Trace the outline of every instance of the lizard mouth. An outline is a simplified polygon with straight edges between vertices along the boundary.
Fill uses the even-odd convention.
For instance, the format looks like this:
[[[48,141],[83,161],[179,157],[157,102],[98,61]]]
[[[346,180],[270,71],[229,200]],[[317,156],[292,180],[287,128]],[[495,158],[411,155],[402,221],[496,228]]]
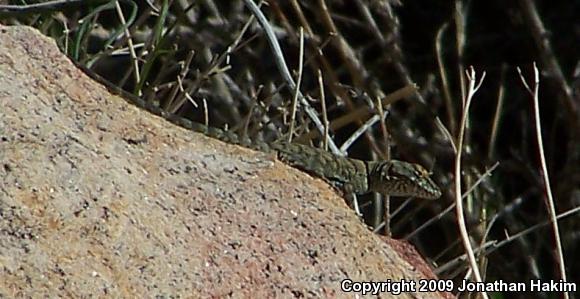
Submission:
[[[429,178],[423,178],[422,182],[414,182],[410,183],[405,181],[402,185],[407,185],[404,187],[399,188],[402,190],[400,196],[412,196],[425,199],[438,199],[442,195],[440,190],[433,181]],[[395,191],[392,192],[395,193]]]
[[[391,180],[388,186],[384,186],[380,193],[387,194],[392,196],[409,197],[414,197],[426,199],[437,199],[441,196],[441,192],[434,182],[430,178],[428,178],[419,183],[415,181],[402,180],[396,181]]]

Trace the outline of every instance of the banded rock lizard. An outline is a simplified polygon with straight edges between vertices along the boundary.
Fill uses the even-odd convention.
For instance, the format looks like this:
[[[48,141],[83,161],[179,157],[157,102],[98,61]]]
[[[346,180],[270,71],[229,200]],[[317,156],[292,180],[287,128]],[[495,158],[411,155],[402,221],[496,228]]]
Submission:
[[[324,179],[348,193],[364,194],[370,192],[377,192],[384,195],[397,196],[410,196],[427,199],[438,199],[441,195],[441,191],[431,178],[429,172],[420,165],[398,160],[366,161],[335,155],[327,151],[298,143],[278,142],[269,143],[258,141],[254,141],[246,137],[241,137],[234,133],[194,122],[186,118],[167,112],[159,107],[121,89],[84,66],[73,61],[73,63],[87,75],[99,83],[104,85],[108,90],[131,104],[163,118],[174,124],[182,127],[231,144],[238,145],[267,153],[274,153],[280,161],[291,166]]]

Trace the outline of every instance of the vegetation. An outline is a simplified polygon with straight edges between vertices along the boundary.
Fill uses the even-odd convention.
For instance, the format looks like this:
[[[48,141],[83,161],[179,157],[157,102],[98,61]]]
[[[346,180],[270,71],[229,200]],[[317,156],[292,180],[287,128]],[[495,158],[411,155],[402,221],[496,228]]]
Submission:
[[[567,281],[580,281],[579,235],[580,223],[576,208],[580,202],[580,79],[578,1],[432,1],[364,0],[270,1],[251,11],[251,0],[225,1],[102,1],[50,2],[20,10],[6,5],[0,9],[1,23],[32,25],[55,39],[64,52],[126,90],[181,115],[259,139],[291,139],[363,159],[388,159],[392,157],[419,163],[429,168],[445,194],[437,201],[386,199],[373,194],[357,198],[355,207],[375,232],[410,240],[432,264],[441,278],[463,279],[476,265],[483,281],[527,282],[533,278],[545,281],[562,279],[564,267]],[[467,234],[460,235],[459,215],[463,215]],[[469,246],[475,253],[471,264],[464,257]],[[537,298],[557,298],[557,293],[539,293]],[[539,70],[538,82],[534,84],[534,62]],[[505,298],[505,294],[489,293],[490,298]],[[539,100],[538,120],[534,106],[534,99]],[[556,225],[552,220],[558,215],[562,216]],[[25,1],[8,1],[16,6]],[[509,294],[513,298],[530,294]],[[542,160],[548,168],[542,172]]]

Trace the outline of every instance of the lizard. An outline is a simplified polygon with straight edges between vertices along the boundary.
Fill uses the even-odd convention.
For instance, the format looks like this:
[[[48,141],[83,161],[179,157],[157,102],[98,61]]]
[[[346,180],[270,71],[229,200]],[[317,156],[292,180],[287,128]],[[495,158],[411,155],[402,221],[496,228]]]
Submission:
[[[419,164],[394,159],[369,161],[339,156],[325,150],[302,144],[283,141],[277,141],[269,143],[261,141],[254,141],[247,137],[242,137],[232,132],[201,124],[167,111],[135,95],[129,93],[100,76],[93,71],[71,59],[74,64],[87,75],[127,102],[183,128],[220,140],[227,143],[237,145],[267,153],[274,153],[278,160],[288,165],[326,180],[346,193],[364,194],[374,192],[389,196],[409,196],[426,199],[438,199],[441,195],[441,191],[437,185],[431,178],[429,172]]]

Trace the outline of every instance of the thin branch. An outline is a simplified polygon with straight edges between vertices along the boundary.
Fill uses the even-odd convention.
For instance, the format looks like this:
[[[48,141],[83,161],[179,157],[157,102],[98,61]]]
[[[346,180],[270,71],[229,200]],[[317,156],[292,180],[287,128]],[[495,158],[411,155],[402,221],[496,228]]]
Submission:
[[[178,84],[174,85],[169,93],[168,102],[172,102],[175,98],[179,92],[184,93],[185,89],[183,85],[183,81],[189,72],[190,66],[194,56],[195,52],[193,50],[188,53],[186,58],[181,65],[181,70],[179,74],[176,78]],[[188,98],[192,104],[196,108],[198,107],[197,103],[190,97]],[[185,96],[190,96],[185,93]]]
[[[361,121],[368,118],[368,117],[376,112],[371,109],[367,106],[363,106],[337,118],[333,119],[330,125],[330,129],[334,131],[344,127],[347,125],[356,121]],[[398,101],[411,96],[416,92],[417,88],[416,84],[411,84],[397,90],[387,95],[381,99],[381,104],[386,107]],[[319,131],[311,131],[297,138],[298,141],[303,142],[320,136]]]
[[[133,42],[132,36],[126,22],[123,12],[119,3],[119,1],[115,1],[115,8],[118,15],[120,21],[124,28],[125,36],[126,36],[131,59],[133,63],[133,69],[135,78],[136,86],[141,82],[139,64],[137,56]],[[141,96],[141,90],[138,90],[138,96]]]
[[[251,0],[243,0],[246,5],[257,19],[262,28],[266,34],[267,40],[274,54],[276,64],[284,80],[293,93],[296,88],[296,84],[293,79],[285,62],[283,54],[279,44],[275,35],[265,16],[262,13],[256,4]],[[301,104],[310,118],[314,123],[321,134],[324,135],[324,127],[315,110],[310,106],[308,102],[299,90],[298,90],[297,94]],[[330,148],[333,153],[344,157],[344,153],[340,151],[332,139],[327,136],[327,141]]]
[[[570,116],[569,119],[574,127],[580,127],[580,112],[576,102],[573,100],[572,91],[566,80],[552,48],[549,38],[550,35],[544,26],[536,7],[535,2],[531,0],[520,0],[519,2],[527,24],[526,28],[529,28],[540,53],[540,58],[543,66],[557,84],[566,108],[565,111]]]
[[[547,165],[545,158],[544,148],[541,133],[541,126],[539,110],[539,71],[534,61],[533,67],[534,69],[534,77],[533,88],[530,88],[522,74],[519,66],[517,69],[519,76],[527,90],[530,94],[533,101],[534,115],[534,119],[536,131],[536,135],[541,167],[541,171],[544,183],[547,200],[545,200],[547,206],[550,219],[554,235],[560,274],[563,281],[567,282],[564,259],[559,229],[556,216],[557,215],[554,200],[552,194]],[[565,299],[569,299],[569,294],[566,292],[563,293]]]
[[[328,150],[328,145],[327,140],[329,140],[329,123],[327,114],[326,101],[324,89],[324,85],[322,73],[319,69],[317,73],[319,87],[320,93],[320,97],[322,112],[324,131],[323,146],[324,150]]]
[[[288,137],[288,142],[291,142],[293,137],[294,131],[296,112],[297,108],[298,92],[299,92],[302,79],[303,72],[304,52],[304,28],[300,27],[299,33],[300,35],[299,58],[298,73],[298,77],[296,86],[294,90],[294,94],[292,102],[291,116],[290,121],[290,127]]]
[[[494,153],[496,145],[497,137],[499,130],[500,120],[503,109],[504,95],[504,80],[506,67],[504,63],[501,70],[500,84],[498,92],[496,107],[493,120],[492,125],[489,144],[488,157],[488,161],[494,157]]]
[[[483,282],[468,233],[467,231],[464,214],[463,201],[461,194],[461,159],[465,129],[470,105],[473,97],[481,85],[485,77],[485,71],[483,74],[478,84],[476,85],[475,71],[472,66],[466,73],[469,83],[466,97],[461,120],[457,144],[457,151],[455,161],[455,171],[454,176],[455,184],[455,193],[456,213],[461,239],[468,258],[470,268],[474,275],[476,282]],[[487,292],[481,292],[483,298],[486,299],[488,298]]]
[[[432,218],[420,226],[411,233],[402,239],[409,240],[417,234],[436,221],[441,219],[456,206],[455,202],[448,207]],[[485,173],[481,175],[478,179],[467,191],[462,194],[462,199],[464,199],[477,187],[483,182],[483,180],[491,176],[492,172],[499,166],[499,162],[497,162],[489,168]]]
[[[340,147],[341,151],[342,151],[346,152],[351,145],[370,128],[377,122],[382,118],[378,115],[375,115],[368,120],[354,132],[351,135]],[[387,112],[385,112],[383,115],[384,118],[387,114]]]
[[[442,122],[440,118],[438,117],[435,118],[435,123],[437,127],[445,137],[451,146],[452,149],[454,154],[458,153],[457,152],[457,148],[452,135]]]
[[[453,110],[450,87],[447,74],[445,69],[442,52],[442,38],[443,34],[448,27],[448,23],[444,23],[441,27],[437,32],[435,45],[436,49],[436,56],[439,73],[441,80],[443,94],[445,101],[446,105],[445,106],[451,132],[456,132],[456,121],[455,114]]]
[[[551,220],[547,220],[540,223],[538,223],[516,234],[508,236],[503,240],[498,242],[494,241],[489,241],[484,244],[475,250],[480,253],[484,248],[485,250],[483,254],[488,255],[516,240],[525,236],[546,225],[551,224]],[[461,263],[465,262],[465,255],[461,255],[446,263],[438,267],[434,270],[435,274],[440,275],[446,271],[456,267]],[[576,207],[561,214],[557,216],[558,221],[562,219],[580,212],[580,207]]]
[[[53,11],[60,11],[65,9],[69,9],[78,6],[85,5],[95,3],[103,3],[111,1],[109,0],[58,0],[56,1],[49,1],[40,3],[36,3],[23,5],[0,5],[0,16],[6,15],[23,14],[28,14],[41,13]],[[130,0],[124,0],[125,2]]]

